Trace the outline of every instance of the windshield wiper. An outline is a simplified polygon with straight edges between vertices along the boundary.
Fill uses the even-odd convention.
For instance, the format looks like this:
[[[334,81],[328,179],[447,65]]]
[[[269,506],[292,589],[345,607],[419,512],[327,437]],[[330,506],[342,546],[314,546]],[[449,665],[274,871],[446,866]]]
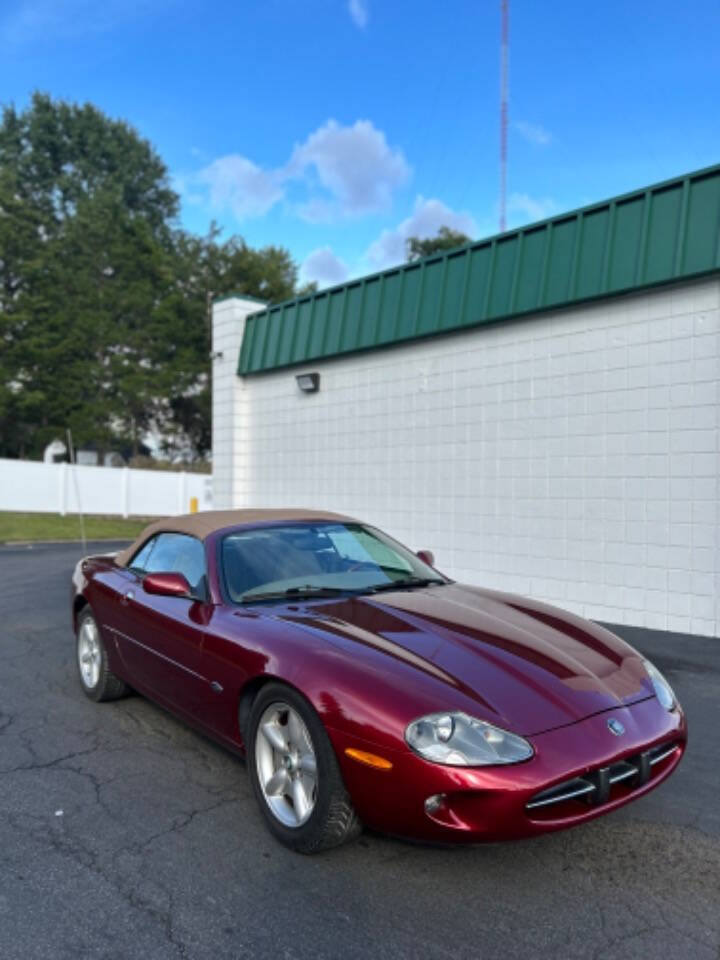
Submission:
[[[309,585],[292,587],[285,590],[275,591],[244,595],[240,602],[244,604],[267,600],[280,600],[337,596],[343,594],[370,594],[382,591],[389,591],[397,588],[424,587],[435,584],[441,585],[448,582],[440,578],[421,578],[410,576],[385,583],[356,587],[337,587],[325,585]]]
[[[320,586],[308,585],[293,587],[280,591],[270,591],[262,593],[244,595],[241,601],[243,603],[250,603],[257,600],[278,599],[298,598],[303,597],[311,597],[334,596],[353,591],[346,588],[318,585]]]
[[[435,584],[444,584],[448,581],[440,578],[429,578],[405,577],[397,580],[382,584],[370,585],[367,589],[371,592],[389,591],[397,588],[414,587],[424,587]]]

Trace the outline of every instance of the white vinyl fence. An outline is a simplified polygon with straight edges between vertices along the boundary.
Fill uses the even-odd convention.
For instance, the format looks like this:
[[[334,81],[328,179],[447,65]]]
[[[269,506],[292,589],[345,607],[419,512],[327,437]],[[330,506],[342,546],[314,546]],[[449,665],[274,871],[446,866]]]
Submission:
[[[0,459],[0,511],[76,513],[130,516],[163,516],[190,512],[191,498],[197,498],[199,510],[212,509],[212,478],[207,475],[178,472],[61,464],[17,460]]]

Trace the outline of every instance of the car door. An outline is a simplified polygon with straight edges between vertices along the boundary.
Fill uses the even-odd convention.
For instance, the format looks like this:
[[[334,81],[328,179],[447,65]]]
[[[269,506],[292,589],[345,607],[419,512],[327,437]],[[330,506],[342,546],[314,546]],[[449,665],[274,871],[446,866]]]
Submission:
[[[211,609],[207,594],[207,577],[204,544],[195,537],[177,533],[160,533],[150,541],[128,565],[133,578],[128,580],[118,596],[120,612],[117,618],[118,645],[131,682],[174,707],[196,717],[201,704],[206,701],[210,682],[201,669],[202,642]],[[171,597],[146,593],[141,585],[145,573],[174,572],[183,573],[191,588],[191,597]]]

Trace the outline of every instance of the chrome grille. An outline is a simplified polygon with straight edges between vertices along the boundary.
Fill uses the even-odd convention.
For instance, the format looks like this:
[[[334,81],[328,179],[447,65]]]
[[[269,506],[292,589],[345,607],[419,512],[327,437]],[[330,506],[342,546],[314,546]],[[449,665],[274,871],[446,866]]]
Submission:
[[[581,776],[559,783],[536,794],[525,806],[528,811],[547,807],[570,800],[576,800],[592,805],[598,805],[609,801],[612,786],[622,783],[631,789],[635,789],[647,783],[651,776],[653,767],[674,754],[680,746],[676,743],[661,744],[641,753],[605,767],[601,767]]]

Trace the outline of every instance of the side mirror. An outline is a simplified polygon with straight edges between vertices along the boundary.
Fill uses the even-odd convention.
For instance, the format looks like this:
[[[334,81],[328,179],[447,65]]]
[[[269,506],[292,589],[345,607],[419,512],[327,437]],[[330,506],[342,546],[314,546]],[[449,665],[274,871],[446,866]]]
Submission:
[[[429,550],[418,550],[416,556],[422,561],[430,567],[434,567],[435,564],[435,560],[433,552]]]
[[[142,582],[143,588],[147,593],[155,595],[178,597],[190,597],[191,593],[190,585],[183,574],[175,572],[159,572],[146,574]]]

